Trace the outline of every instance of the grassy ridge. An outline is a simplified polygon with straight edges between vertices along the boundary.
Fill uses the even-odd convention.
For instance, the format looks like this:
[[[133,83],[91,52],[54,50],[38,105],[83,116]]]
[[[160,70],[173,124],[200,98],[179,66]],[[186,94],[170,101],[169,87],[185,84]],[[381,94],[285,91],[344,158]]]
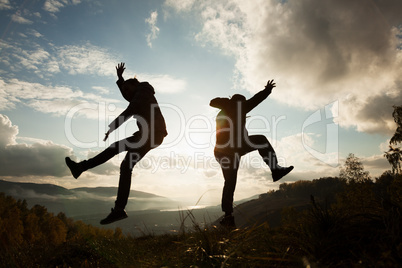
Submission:
[[[402,177],[385,173],[374,181],[367,181],[356,183],[347,183],[337,178],[328,178],[282,186],[279,190],[268,193],[260,198],[271,200],[279,195],[291,198],[301,195],[310,197],[310,206],[302,211],[289,207],[282,209],[282,220],[280,226],[273,228],[266,221],[239,229],[229,230],[212,225],[201,228],[190,211],[181,215],[182,219],[187,218],[192,219],[193,227],[191,231],[183,228],[178,234],[132,236],[123,234],[121,229],[110,230],[99,228],[66,218],[62,213],[55,215],[48,213],[44,207],[38,206],[28,209],[23,201],[18,201],[0,194],[0,267],[178,267],[352,267],[401,267],[402,260]],[[330,187],[324,187],[335,183],[339,187],[330,191]],[[329,197],[319,196],[321,186],[321,193],[328,191]]]

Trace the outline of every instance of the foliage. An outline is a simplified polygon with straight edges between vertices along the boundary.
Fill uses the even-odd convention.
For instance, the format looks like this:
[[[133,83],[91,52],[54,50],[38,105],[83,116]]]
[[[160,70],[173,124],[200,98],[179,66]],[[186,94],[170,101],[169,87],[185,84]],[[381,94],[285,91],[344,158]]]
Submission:
[[[293,183],[284,183],[279,186],[279,191],[271,193],[274,194],[279,194],[285,197],[290,198],[299,198],[308,197],[311,195],[318,197],[327,199],[327,200],[331,201],[335,200],[335,195],[340,192],[344,191],[346,184],[345,180],[340,180],[339,178],[329,177],[324,177],[326,178],[315,179],[311,181],[305,181],[301,180]]]
[[[49,266],[64,252],[68,252],[68,258],[71,258],[69,250],[73,244],[80,246],[73,251],[79,250],[81,255],[76,256],[80,263],[85,262],[95,264],[109,264],[108,260],[99,262],[97,258],[94,258],[90,248],[88,248],[87,242],[95,238],[110,239],[120,239],[122,234],[121,230],[114,231],[102,229],[87,225],[80,221],[75,222],[71,219],[67,218],[64,213],[59,213],[56,217],[53,213],[49,213],[45,207],[36,205],[29,209],[25,200],[17,200],[0,192],[0,267],[20,267]],[[58,265],[65,263],[64,255],[58,262]]]
[[[393,136],[390,140],[390,144],[394,144],[395,145],[402,142],[402,106],[393,106],[394,108],[393,114],[392,115],[394,118],[395,123],[397,124],[397,128]]]
[[[350,153],[347,158],[345,162],[343,167],[340,170],[340,172],[339,177],[346,180],[348,183],[359,182],[363,182],[367,180],[370,180],[370,176],[368,171],[364,171],[364,167],[362,163],[358,157],[357,157],[352,153]]]
[[[352,266],[367,267],[399,267],[402,262],[402,239],[401,235],[402,227],[402,181],[400,177],[396,178],[385,172],[375,183],[367,180],[347,185],[346,190],[337,194],[337,201],[332,204],[320,203],[312,196],[311,201],[311,208],[307,211],[298,212],[290,210],[285,214],[282,229],[287,235],[284,235],[282,243],[287,243],[290,247],[289,253],[300,256],[305,256],[309,263],[314,263],[320,266],[331,267],[348,267]]]
[[[55,216],[43,207],[36,205],[29,210],[25,201],[17,201],[0,193],[0,267],[351,267],[401,267],[402,260],[402,177],[386,172],[374,181],[360,179],[352,183],[346,183],[345,179],[328,177],[310,181],[301,181],[291,184],[282,184],[279,190],[270,192],[265,195],[283,198],[307,197],[311,199],[311,206],[306,210],[296,210],[290,207],[283,210],[281,227],[272,228],[266,223],[239,229],[226,229],[212,225],[200,227],[191,211],[182,214],[182,220],[190,218],[193,223],[193,230],[183,229],[177,234],[132,236],[123,234],[121,229],[112,230],[97,228],[79,221],[74,221],[61,212]]]
[[[390,140],[389,145],[389,150],[383,154],[391,165],[393,174],[401,174],[402,172],[401,164],[402,160],[402,151],[401,147],[396,146],[402,143],[402,106],[394,106],[394,110],[392,115],[393,115],[395,123],[397,124],[397,128],[393,136]]]

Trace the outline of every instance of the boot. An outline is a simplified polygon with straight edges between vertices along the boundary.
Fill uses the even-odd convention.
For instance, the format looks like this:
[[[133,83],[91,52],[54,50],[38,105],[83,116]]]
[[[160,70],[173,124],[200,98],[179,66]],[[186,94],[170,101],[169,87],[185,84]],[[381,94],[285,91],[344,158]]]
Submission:
[[[104,225],[107,224],[113,223],[113,222],[121,220],[127,218],[128,216],[125,211],[124,209],[111,208],[111,213],[104,219],[100,221],[100,224]]]
[[[287,167],[279,167],[279,166],[273,170],[272,171],[272,177],[274,182],[278,181],[279,180],[293,170],[294,167],[293,166]]]
[[[223,227],[230,228],[236,228],[234,216],[230,215],[226,215],[228,216],[224,216],[223,218],[220,222],[220,223]]]
[[[83,163],[77,163],[73,161],[68,157],[67,158],[66,156],[65,161],[71,172],[74,178],[76,179],[86,170],[83,166]]]

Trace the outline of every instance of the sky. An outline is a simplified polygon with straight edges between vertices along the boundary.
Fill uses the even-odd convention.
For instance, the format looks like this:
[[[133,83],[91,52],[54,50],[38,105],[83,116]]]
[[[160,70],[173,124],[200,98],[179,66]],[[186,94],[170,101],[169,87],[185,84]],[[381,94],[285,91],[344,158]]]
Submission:
[[[218,110],[208,105],[214,97],[229,97],[237,93],[249,98],[264,88],[268,80],[274,79],[276,87],[267,99],[248,114],[247,125],[250,134],[264,134],[275,148],[282,166],[294,165],[294,171],[278,182],[272,182],[271,172],[256,152],[243,156],[234,200],[239,200],[277,189],[281,183],[317,179],[321,177],[336,176],[349,153],[354,153],[374,178],[391,168],[383,155],[396,128],[392,117],[393,105],[402,105],[402,0],[202,0],[135,0],[106,1],[66,0],[18,1],[0,0],[0,180],[56,184],[67,188],[109,186],[117,186],[120,162],[124,157],[124,153],[74,179],[65,164],[64,157],[69,156],[78,161],[92,157],[115,141],[125,138],[137,130],[134,118],[130,120],[109,136],[106,142],[102,141],[108,125],[127,105],[115,83],[117,79],[115,65],[125,62],[124,79],[136,77],[153,85],[167,124],[168,134],[162,145],[148,153],[134,168],[132,189],[157,194],[182,202],[183,206],[219,204],[224,179],[213,155],[215,139],[215,120]]]

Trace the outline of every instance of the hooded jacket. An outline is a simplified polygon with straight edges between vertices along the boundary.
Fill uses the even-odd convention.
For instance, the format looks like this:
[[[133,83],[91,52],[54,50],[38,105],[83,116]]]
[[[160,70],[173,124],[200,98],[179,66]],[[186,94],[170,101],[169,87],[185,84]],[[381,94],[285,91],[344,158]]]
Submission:
[[[135,79],[131,79],[124,81],[124,79],[120,79],[116,82],[123,96],[129,103],[128,107],[111,123],[109,124],[110,132],[116,129],[132,116],[137,120],[137,124],[139,131],[146,132],[149,134],[160,134],[166,137],[167,133],[165,121],[160,109],[157,101],[154,95],[155,93],[154,88],[147,82],[139,82]]]
[[[248,134],[246,127],[246,114],[256,107],[259,104],[268,97],[272,90],[264,89],[256,94],[247,101],[243,95],[234,95],[231,99],[227,98],[216,98],[210,101],[210,106],[221,109],[216,118],[216,142],[215,151],[228,151],[232,150],[236,151],[242,147]],[[240,96],[243,98],[234,98]]]

